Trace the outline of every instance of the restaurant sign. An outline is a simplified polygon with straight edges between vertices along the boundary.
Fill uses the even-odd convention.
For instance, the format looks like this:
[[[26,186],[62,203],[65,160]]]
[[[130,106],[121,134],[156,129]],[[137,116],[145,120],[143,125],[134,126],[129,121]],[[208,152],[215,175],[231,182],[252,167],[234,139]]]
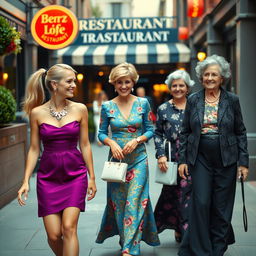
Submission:
[[[72,45],[93,45],[116,44],[133,44],[166,43],[172,43],[178,41],[178,31],[176,25],[176,17],[145,17],[141,18],[99,18],[79,19],[79,32],[77,38]]]
[[[37,43],[45,48],[52,49],[60,49],[65,47],[72,43],[75,38],[76,38],[78,30],[78,21],[75,15],[68,9],[64,7],[57,5],[50,5],[37,12],[32,21],[31,26],[31,32],[34,39]]]

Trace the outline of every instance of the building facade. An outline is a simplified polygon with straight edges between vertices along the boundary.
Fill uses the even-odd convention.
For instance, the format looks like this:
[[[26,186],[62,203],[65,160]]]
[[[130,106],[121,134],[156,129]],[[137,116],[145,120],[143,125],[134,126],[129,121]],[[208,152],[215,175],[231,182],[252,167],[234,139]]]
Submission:
[[[47,68],[56,62],[56,51],[46,49],[38,45],[32,38],[30,28],[31,22],[33,17],[38,10],[49,5],[58,4],[66,7],[70,9],[75,13],[77,17],[83,18],[87,18],[91,16],[91,8],[89,0],[0,0],[0,15],[7,19],[7,21],[21,33],[21,42],[22,52],[16,55],[11,54],[4,57],[3,66],[3,71],[8,74],[8,78],[6,80],[4,85],[13,92],[17,102],[18,111],[21,111],[21,104],[25,91],[25,85],[28,78],[33,72],[42,67]]]
[[[204,0],[204,9],[203,14],[199,17],[188,17],[188,2],[192,1],[182,0],[179,4],[177,11],[181,24],[188,27],[189,31],[189,38],[188,40],[191,52],[191,59],[190,72],[194,80],[197,80],[195,76],[195,67],[198,60],[197,53],[203,51],[208,55],[217,54],[225,57],[230,62],[232,71],[232,79],[226,87],[226,89],[239,95],[245,124],[247,129],[249,151],[250,157],[250,179],[256,179],[256,123],[255,119],[256,113],[256,103],[255,98],[256,92],[255,79],[255,71],[254,64],[256,56],[256,1],[252,0],[235,1],[233,0]],[[200,85],[195,88],[199,89]],[[196,3],[201,2],[195,0]]]

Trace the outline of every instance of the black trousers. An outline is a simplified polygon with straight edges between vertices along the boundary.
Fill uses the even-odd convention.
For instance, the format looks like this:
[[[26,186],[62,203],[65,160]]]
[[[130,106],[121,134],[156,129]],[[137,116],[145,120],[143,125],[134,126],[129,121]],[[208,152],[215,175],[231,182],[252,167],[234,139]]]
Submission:
[[[189,212],[189,226],[184,236],[178,255],[183,256],[223,256],[226,250],[227,250],[228,244],[234,243],[234,235],[231,223],[235,195],[236,183],[237,166],[236,164],[226,167],[223,166],[220,152],[219,136],[215,135],[202,135],[200,141],[198,156],[195,165],[190,167],[190,171],[192,178],[192,193]]]

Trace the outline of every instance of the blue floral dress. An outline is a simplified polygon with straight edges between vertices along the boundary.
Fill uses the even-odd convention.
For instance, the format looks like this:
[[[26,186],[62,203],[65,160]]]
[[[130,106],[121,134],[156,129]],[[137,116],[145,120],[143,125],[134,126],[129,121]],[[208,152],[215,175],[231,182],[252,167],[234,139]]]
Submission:
[[[107,187],[107,203],[98,235],[96,241],[98,243],[102,243],[107,238],[116,235],[120,236],[119,242],[123,252],[129,253],[133,255],[140,255],[140,241],[142,240],[151,246],[155,246],[160,244],[158,236],[152,208],[149,196],[148,163],[145,144],[139,144],[133,152],[125,157],[124,161],[128,164],[128,170],[126,178],[126,183],[114,183],[108,182]],[[122,115],[116,103],[109,101],[103,103],[101,113],[101,119],[99,133],[99,138],[102,143],[108,135],[108,127],[111,127],[112,138],[123,148],[127,142],[142,135],[146,136],[149,139],[153,137],[153,125],[150,119],[151,113],[149,104],[146,99],[137,97],[133,104],[129,117],[127,119]],[[108,156],[111,157],[111,150]]]
[[[188,206],[191,190],[191,179],[190,175],[187,180],[180,179],[178,175],[178,185],[174,186],[163,185],[163,187],[154,212],[157,228],[159,233],[166,229],[173,229],[183,235],[188,226]],[[168,158],[168,147],[164,148],[164,140],[166,139],[171,142],[171,153],[172,161],[178,161],[179,135],[184,114],[184,110],[178,109],[173,104],[168,101],[159,106],[157,112],[157,117],[155,134],[154,139],[156,150],[156,157],[165,156]]]

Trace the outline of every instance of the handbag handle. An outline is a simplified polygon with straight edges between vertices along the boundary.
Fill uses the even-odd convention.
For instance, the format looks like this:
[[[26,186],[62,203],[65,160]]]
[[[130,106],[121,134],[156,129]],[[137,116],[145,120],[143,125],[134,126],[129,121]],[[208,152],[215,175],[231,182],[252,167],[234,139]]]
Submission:
[[[243,219],[244,229],[246,233],[248,229],[247,211],[246,213],[245,201],[244,186],[243,175],[240,176],[241,188],[242,193],[243,209]]]
[[[113,154],[109,160],[109,162],[111,162],[113,158]],[[119,160],[119,163],[122,163],[122,160]]]
[[[170,163],[171,161],[171,142],[166,139],[164,141],[164,150],[166,146],[166,143],[168,143],[168,155]]]

